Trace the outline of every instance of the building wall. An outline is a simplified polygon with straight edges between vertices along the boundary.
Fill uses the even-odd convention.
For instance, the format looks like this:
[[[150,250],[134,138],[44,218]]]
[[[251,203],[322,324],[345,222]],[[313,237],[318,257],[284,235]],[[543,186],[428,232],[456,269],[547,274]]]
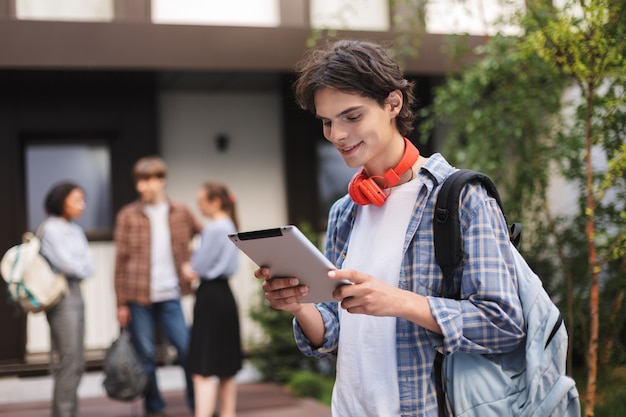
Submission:
[[[196,202],[196,190],[203,181],[216,180],[226,184],[235,196],[241,231],[281,226],[287,222],[287,194],[285,189],[282,123],[281,99],[278,93],[204,93],[166,92],[160,96],[160,125],[162,155],[170,167],[168,191],[171,196],[186,203],[201,218]],[[239,307],[244,342],[258,338],[258,330],[248,318],[249,307],[259,301],[259,283],[252,275],[255,265],[242,253],[239,271],[230,283]],[[222,152],[217,150],[215,139],[220,134],[228,137],[228,147]]]

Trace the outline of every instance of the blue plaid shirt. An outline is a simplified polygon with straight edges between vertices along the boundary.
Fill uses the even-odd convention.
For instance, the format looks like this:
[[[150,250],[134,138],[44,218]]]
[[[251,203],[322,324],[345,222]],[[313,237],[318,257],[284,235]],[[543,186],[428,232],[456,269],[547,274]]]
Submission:
[[[404,252],[398,287],[427,297],[433,316],[441,328],[443,337],[404,319],[397,318],[396,341],[400,410],[403,417],[434,417],[438,415],[433,369],[434,360],[437,349],[447,355],[458,350],[482,354],[497,354],[512,351],[525,337],[525,326],[517,290],[517,283],[506,221],[496,201],[478,184],[470,184],[461,192],[460,217],[465,256],[462,264],[453,275],[456,290],[461,286],[461,300],[439,298],[442,273],[434,257],[432,222],[435,203],[441,184],[454,170],[439,153],[430,157],[418,173],[421,185],[405,237]],[[330,211],[325,254],[340,269],[347,253],[350,235],[357,212],[357,205],[346,195],[335,203]],[[298,347],[306,355],[320,357],[336,357],[339,335],[338,302],[315,304],[322,316],[325,326],[323,347],[313,349],[294,318],[294,331]]]

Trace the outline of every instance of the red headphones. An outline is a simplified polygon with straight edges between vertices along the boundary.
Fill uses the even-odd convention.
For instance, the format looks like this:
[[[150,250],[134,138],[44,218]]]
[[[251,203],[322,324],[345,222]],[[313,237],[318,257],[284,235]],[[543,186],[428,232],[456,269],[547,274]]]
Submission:
[[[360,205],[367,205],[371,203],[377,206],[381,206],[386,200],[389,193],[384,191],[384,189],[394,186],[400,181],[400,176],[412,167],[419,157],[419,151],[408,139],[404,138],[405,148],[402,158],[395,168],[387,170],[384,175],[385,183],[385,187],[381,188],[374,180],[366,174],[364,168],[357,172],[351,180],[349,184],[348,191],[353,201]]]

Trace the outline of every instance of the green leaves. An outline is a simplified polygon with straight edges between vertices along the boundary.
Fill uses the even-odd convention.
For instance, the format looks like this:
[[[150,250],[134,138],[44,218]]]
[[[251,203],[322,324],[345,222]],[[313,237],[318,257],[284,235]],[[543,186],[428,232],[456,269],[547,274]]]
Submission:
[[[570,76],[583,85],[590,84],[594,87],[599,85],[606,76],[623,76],[626,63],[625,56],[626,34],[623,21],[625,9],[624,2],[612,0],[577,1],[573,0],[566,1],[561,8],[555,8],[540,0],[528,1],[528,14],[524,22],[535,29],[529,32],[524,46],[525,50],[534,52],[549,64],[555,66],[566,76]]]
[[[447,128],[442,150],[453,164],[480,170],[498,179],[499,185],[508,202],[532,201],[544,195],[547,186],[550,166],[548,162],[557,152],[554,125],[559,122],[560,99],[565,83],[556,70],[537,57],[522,53],[520,47],[521,39],[496,35],[481,48],[482,58],[455,76],[451,76],[443,86],[436,90],[434,106],[429,113]],[[505,208],[510,217],[522,220],[523,216],[521,204],[509,205]],[[436,123],[432,121],[423,125],[422,134],[427,135]]]

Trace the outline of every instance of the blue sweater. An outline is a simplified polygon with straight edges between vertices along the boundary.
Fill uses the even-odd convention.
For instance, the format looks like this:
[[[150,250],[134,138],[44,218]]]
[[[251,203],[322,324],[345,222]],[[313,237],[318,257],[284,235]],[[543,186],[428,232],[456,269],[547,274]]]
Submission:
[[[95,271],[93,259],[86,237],[81,227],[76,223],[67,221],[60,217],[52,216],[47,219],[43,231],[41,242],[41,253],[50,263],[54,271],[63,274],[68,278],[79,279],[84,279],[93,275]]]
[[[207,225],[202,232],[201,237],[201,243],[199,248],[192,256],[191,260],[194,271],[203,279],[211,280],[222,276],[229,277],[235,273],[238,267],[239,257],[239,252],[237,248],[228,238],[228,234],[235,233],[236,229],[231,219],[221,219],[212,222]]]

